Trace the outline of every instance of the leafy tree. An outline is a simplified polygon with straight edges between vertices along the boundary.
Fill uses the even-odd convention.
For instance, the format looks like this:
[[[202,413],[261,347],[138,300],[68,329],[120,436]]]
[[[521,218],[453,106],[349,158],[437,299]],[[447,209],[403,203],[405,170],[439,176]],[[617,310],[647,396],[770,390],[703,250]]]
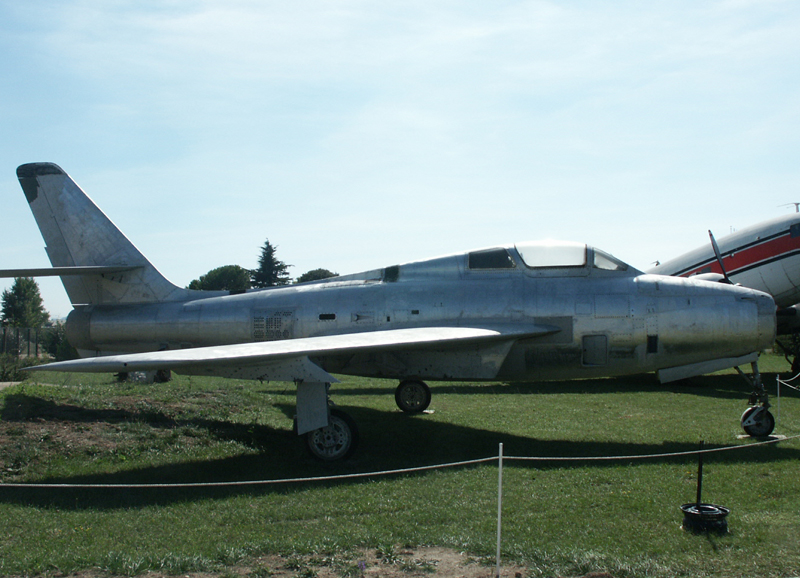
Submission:
[[[0,354],[0,381],[23,381],[31,375],[20,370],[24,368],[36,365],[41,362],[36,357],[32,356],[20,358],[16,353],[12,354],[5,354]]]
[[[49,314],[44,308],[38,285],[33,278],[25,277],[16,278],[10,290],[5,290],[2,295],[2,316],[0,320],[5,325],[13,327],[22,327],[39,328],[45,325],[49,320]]]
[[[287,285],[291,282],[291,278],[288,273],[288,265],[276,258],[276,248],[267,239],[261,250],[258,269],[251,271],[251,283],[253,287],[258,288]]]
[[[43,348],[54,360],[59,361],[74,359],[79,357],[76,349],[70,345],[66,337],[66,328],[65,323],[56,321],[49,329],[42,334],[42,344]]]
[[[325,279],[333,277],[339,277],[338,273],[335,273],[323,268],[319,268],[306,272],[296,279],[295,283],[301,283]]]
[[[199,279],[193,280],[188,287],[190,289],[203,290],[213,290],[244,291],[250,288],[250,271],[237,265],[227,265],[210,270],[206,275],[201,275]]]

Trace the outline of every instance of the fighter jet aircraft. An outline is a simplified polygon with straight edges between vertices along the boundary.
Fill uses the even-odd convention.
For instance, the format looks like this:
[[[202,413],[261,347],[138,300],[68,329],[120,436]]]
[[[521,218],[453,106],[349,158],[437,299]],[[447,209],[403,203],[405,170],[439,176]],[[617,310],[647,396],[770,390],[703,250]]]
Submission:
[[[177,287],[162,276],[60,167],[48,162],[21,165],[16,173],[44,239],[53,269],[5,271],[6,276],[59,274],[74,307],[67,320],[66,335],[84,359],[49,364],[37,370],[115,372],[168,369],[179,373],[294,382],[297,388],[296,426],[314,456],[327,460],[346,458],[354,449],[359,435],[352,419],[329,404],[329,385],[338,382],[332,373],[402,379],[394,397],[404,411],[422,411],[430,401],[430,390],[423,380],[528,381],[628,375],[656,371],[663,382],[750,363],[755,367],[759,351],[771,346],[775,337],[775,304],[771,296],[755,290],[699,280],[644,274],[605,252],[582,243],[530,242],[487,248],[303,284],[238,293],[194,291]],[[749,433],[763,436],[763,431],[750,428]]]

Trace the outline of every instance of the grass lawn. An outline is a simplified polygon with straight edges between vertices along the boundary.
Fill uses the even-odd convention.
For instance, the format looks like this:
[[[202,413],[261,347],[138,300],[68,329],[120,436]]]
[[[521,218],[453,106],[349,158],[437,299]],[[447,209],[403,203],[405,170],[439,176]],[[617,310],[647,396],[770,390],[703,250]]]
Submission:
[[[253,561],[272,553],[297,558],[294,575],[317,576],[322,560],[341,559],[333,574],[352,577],[364,573],[354,562],[366,548],[389,555],[399,549],[430,545],[449,548],[492,561],[496,544],[497,462],[418,473],[340,481],[221,488],[65,489],[9,488],[8,483],[174,483],[282,479],[413,467],[496,456],[501,442],[506,456],[577,457],[653,454],[695,450],[702,439],[708,448],[754,443],[738,438],[749,387],[738,375],[725,372],[683,383],[660,385],[653,376],[529,384],[431,383],[433,414],[405,416],[394,406],[394,381],[344,377],[332,390],[333,400],[359,423],[362,444],[348,462],[327,465],[310,458],[293,432],[294,387],[283,384],[176,376],[171,383],[154,385],[118,384],[108,375],[34,373],[28,381],[0,391],[0,536],[0,575],[60,575],[79,571],[131,576],[153,571],[165,574],[270,575]],[[680,505],[695,499],[697,466],[695,457],[590,462],[506,461],[504,473],[503,559],[521,566],[527,576],[574,576],[603,571],[615,576],[800,576],[800,439],[782,443],[711,454],[705,458],[703,499],[732,509],[726,536],[695,535],[682,531]],[[800,435],[800,393],[783,390],[777,434]],[[760,364],[768,390],[775,394],[775,372],[788,369],[781,357],[768,356]]]

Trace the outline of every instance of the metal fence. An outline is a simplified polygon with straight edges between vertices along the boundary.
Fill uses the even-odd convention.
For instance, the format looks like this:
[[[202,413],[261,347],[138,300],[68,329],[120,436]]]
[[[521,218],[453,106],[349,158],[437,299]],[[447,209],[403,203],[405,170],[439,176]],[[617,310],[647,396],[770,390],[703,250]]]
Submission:
[[[10,327],[3,326],[0,330],[0,354],[7,354],[15,356],[18,358],[29,357],[39,357],[47,354],[47,345],[52,344],[58,330],[58,327],[29,328]]]

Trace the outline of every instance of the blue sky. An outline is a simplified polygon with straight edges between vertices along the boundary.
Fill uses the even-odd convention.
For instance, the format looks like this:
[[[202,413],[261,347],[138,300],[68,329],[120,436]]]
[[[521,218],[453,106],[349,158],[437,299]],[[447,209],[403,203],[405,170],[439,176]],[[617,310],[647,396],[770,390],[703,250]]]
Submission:
[[[255,267],[261,245],[268,237],[295,276],[321,266],[343,274],[501,243],[550,238],[589,242],[642,269],[707,242],[708,228],[718,235],[794,210],[783,205],[800,199],[800,4],[791,0],[634,2],[570,1],[423,2],[305,1],[34,1],[0,4],[0,210],[2,217],[0,268],[48,266],[43,243],[14,175],[18,164],[47,160],[63,167],[166,276],[181,286],[218,265]],[[71,309],[58,279],[39,279],[46,308],[57,317]]]

